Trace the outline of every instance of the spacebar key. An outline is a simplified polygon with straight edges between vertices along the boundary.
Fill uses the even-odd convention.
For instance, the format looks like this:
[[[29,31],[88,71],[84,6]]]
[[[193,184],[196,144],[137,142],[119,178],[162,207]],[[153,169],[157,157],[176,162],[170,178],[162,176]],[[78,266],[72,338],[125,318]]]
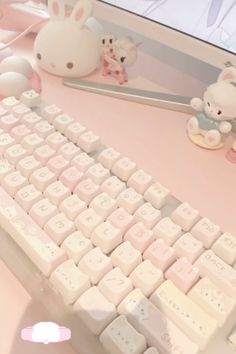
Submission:
[[[44,275],[49,276],[53,270],[65,260],[66,260],[66,256],[65,251],[58,247],[49,237],[28,215],[5,191],[1,186],[0,189],[0,225],[15,241]]]

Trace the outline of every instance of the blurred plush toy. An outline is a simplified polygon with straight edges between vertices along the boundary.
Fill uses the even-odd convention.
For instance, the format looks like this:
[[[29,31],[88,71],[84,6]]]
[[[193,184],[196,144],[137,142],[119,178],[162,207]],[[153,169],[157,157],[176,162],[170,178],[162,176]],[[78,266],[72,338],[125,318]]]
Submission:
[[[236,67],[226,67],[220,74],[216,83],[209,86],[205,92],[202,100],[199,98],[193,98],[190,103],[193,109],[197,111],[196,115],[190,118],[187,124],[187,130],[189,138],[197,145],[209,149],[216,149],[222,147],[226,138],[232,130],[232,126],[231,121],[236,118]]]
[[[226,158],[231,162],[236,164],[236,139],[233,144],[231,149],[226,153]]]
[[[126,68],[134,64],[137,58],[137,47],[140,45],[136,43],[129,37],[125,37],[123,38],[119,38],[114,41],[108,52],[104,54],[103,58],[103,75],[105,76],[109,74],[113,74],[117,78],[119,83],[122,84],[128,81],[128,75],[126,71]]]
[[[116,38],[113,34],[109,33],[108,33],[101,35],[100,58],[101,56],[101,58],[103,70],[103,75],[106,75],[107,67],[109,67],[109,63],[105,57],[109,57],[114,58],[113,45],[116,39]]]

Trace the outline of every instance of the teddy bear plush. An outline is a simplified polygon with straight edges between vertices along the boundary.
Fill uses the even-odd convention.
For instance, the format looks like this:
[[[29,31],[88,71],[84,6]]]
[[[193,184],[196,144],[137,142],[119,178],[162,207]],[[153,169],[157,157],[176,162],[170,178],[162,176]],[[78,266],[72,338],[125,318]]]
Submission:
[[[203,95],[203,100],[199,98],[193,98],[190,103],[193,109],[197,112],[194,116],[190,118],[187,124],[187,131],[191,140],[203,147],[211,149],[217,148],[222,146],[226,138],[232,129],[232,120],[236,118],[236,67],[226,67],[220,74],[216,83],[209,85]]]

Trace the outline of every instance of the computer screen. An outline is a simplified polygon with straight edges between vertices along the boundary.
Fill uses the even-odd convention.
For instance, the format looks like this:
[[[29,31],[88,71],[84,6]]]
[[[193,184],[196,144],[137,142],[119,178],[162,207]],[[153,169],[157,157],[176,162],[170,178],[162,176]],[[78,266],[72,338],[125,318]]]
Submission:
[[[150,19],[178,30],[229,51],[235,54],[236,52],[236,0],[199,0],[195,1],[191,0],[106,0],[104,1],[111,4]]]

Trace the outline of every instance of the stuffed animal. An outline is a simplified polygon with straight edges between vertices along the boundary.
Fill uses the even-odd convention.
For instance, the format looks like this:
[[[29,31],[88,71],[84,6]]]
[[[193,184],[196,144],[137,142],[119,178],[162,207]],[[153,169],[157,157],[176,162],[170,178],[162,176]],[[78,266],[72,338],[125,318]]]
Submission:
[[[199,98],[193,98],[190,103],[193,109],[197,111],[196,115],[190,118],[187,124],[187,131],[191,140],[198,145],[206,148],[213,149],[223,146],[225,140],[232,129],[231,121],[236,118],[236,67],[226,67],[220,74],[216,83],[209,86],[205,92],[202,100]]]
[[[137,47],[140,45],[136,43],[129,37],[125,37],[123,38],[119,38],[113,42],[113,50],[109,52],[111,54],[105,54],[104,57],[106,65],[103,68],[103,75],[113,74],[117,77],[120,84],[128,81],[128,75],[126,71],[126,68],[132,65],[136,61],[137,57]]]
[[[75,77],[79,77],[87,75],[96,69],[99,61],[99,39],[95,32],[88,28],[85,23],[92,11],[92,6],[89,0],[79,0],[74,7],[70,16],[66,16],[65,8],[63,0],[48,0],[48,4],[50,16],[50,20],[39,32],[34,43],[34,53],[39,66],[46,71],[50,73],[58,76]]]

